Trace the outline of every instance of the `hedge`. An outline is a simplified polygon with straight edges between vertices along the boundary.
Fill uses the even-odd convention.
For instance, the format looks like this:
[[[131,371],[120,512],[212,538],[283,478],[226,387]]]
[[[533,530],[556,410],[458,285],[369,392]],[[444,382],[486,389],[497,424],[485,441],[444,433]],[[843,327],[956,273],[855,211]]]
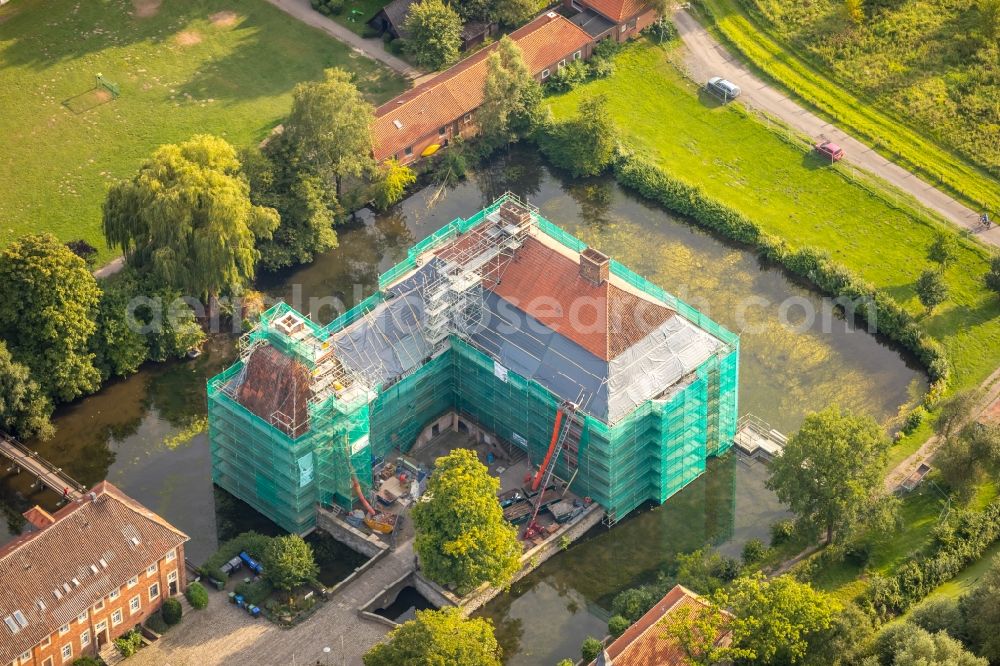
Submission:
[[[925,401],[930,407],[944,394],[950,375],[950,365],[940,344],[920,329],[914,318],[887,293],[862,280],[821,252],[811,248],[791,249],[784,240],[767,233],[743,214],[710,197],[697,186],[684,182],[647,160],[623,149],[616,158],[613,171],[619,183],[660,204],[727,238],[756,249],[763,257],[780,265],[791,274],[806,280],[826,294],[864,305],[854,312],[865,320],[869,311],[874,311],[877,331],[912,353],[926,369],[932,382]]]
[[[185,592],[185,595],[192,607],[197,610],[204,609],[208,604],[208,595],[206,590],[200,582],[195,581],[189,584],[188,588]]]
[[[904,612],[938,586],[960,573],[967,565],[980,559],[985,551],[1000,537],[1000,500],[995,500],[982,511],[965,509],[954,512],[946,521],[934,528],[932,541],[925,552],[919,553],[896,570],[892,576],[873,575],[862,603],[874,617],[884,620]]]

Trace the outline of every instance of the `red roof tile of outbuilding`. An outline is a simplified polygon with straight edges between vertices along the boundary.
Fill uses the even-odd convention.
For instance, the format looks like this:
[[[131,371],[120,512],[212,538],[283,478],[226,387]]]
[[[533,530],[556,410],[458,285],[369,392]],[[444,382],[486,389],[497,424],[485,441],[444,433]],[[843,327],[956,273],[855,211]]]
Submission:
[[[494,44],[461,61],[444,72],[387,102],[377,109],[373,132],[375,159],[382,160],[413,144],[418,140],[479,107],[483,99],[483,89],[487,73],[486,59],[495,48]],[[544,68],[587,45],[591,38],[585,31],[560,15],[551,13],[539,17],[512,33],[510,37],[523,51],[524,60],[529,70],[536,75]]]
[[[615,21],[621,21],[625,19],[629,19],[641,13],[649,8],[648,3],[643,0],[579,0],[585,6],[590,7],[601,14]]]

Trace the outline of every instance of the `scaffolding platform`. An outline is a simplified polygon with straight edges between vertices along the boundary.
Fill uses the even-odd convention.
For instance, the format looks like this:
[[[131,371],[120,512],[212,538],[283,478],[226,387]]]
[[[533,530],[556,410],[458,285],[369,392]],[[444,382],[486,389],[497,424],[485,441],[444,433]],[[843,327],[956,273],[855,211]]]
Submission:
[[[733,442],[737,450],[748,456],[765,460],[771,460],[782,455],[784,447],[787,443],[787,438],[781,433],[759,418],[750,414],[746,414],[738,420],[736,432]]]

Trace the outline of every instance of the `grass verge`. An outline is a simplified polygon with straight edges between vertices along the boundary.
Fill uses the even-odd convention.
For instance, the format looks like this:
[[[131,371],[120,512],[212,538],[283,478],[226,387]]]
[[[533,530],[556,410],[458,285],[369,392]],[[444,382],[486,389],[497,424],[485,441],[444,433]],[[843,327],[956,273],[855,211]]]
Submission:
[[[906,124],[876,109],[869,100],[851,93],[835,83],[819,68],[807,61],[770,31],[768,26],[743,10],[738,0],[702,0],[701,6],[711,19],[714,34],[746,57],[755,68],[844,129],[867,142],[883,155],[979,210],[992,210],[1000,196],[1000,184],[983,169],[935,143],[930,139]]]
[[[191,0],[187,2],[134,1],[20,0],[0,8],[0,87],[6,91],[0,102],[0,136],[4,139],[6,159],[0,160],[1,246],[28,232],[49,231],[64,240],[83,238],[100,250],[99,263],[111,258],[100,231],[101,206],[109,183],[132,174],[157,145],[183,140],[199,132],[218,134],[238,146],[260,141],[289,110],[292,89],[298,82],[319,79],[326,67],[342,67],[355,73],[360,87],[375,102],[390,98],[405,88],[405,82],[385,67],[356,54],[342,44],[292,18],[263,0]],[[114,98],[94,85],[97,72],[121,86],[121,97]]]

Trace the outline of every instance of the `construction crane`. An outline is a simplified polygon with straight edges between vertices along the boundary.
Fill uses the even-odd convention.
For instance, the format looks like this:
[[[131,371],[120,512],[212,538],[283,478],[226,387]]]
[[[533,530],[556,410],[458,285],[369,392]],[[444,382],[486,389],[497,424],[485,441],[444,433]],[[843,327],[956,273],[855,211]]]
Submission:
[[[579,408],[577,404],[569,401],[564,401],[557,410],[550,445],[546,455],[532,483],[531,489],[538,492],[535,498],[533,512],[521,537],[527,536],[533,530],[537,530],[536,520],[541,507],[546,490],[554,472],[558,458],[571,436],[579,439],[582,429],[576,419],[577,412]]]

